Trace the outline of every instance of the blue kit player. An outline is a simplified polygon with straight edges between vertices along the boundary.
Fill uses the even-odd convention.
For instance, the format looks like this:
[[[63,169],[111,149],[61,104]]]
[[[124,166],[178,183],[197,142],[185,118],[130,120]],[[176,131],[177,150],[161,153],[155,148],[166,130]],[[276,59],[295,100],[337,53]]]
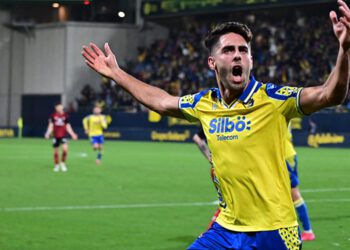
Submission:
[[[311,227],[311,223],[309,217],[307,207],[305,202],[301,195],[299,188],[298,167],[298,161],[297,154],[295,150],[292,142],[291,123],[289,123],[285,145],[286,158],[286,162],[290,177],[291,185],[291,189],[292,199],[299,219],[302,225],[303,231],[301,237],[303,241],[311,241],[315,239],[315,235]]]

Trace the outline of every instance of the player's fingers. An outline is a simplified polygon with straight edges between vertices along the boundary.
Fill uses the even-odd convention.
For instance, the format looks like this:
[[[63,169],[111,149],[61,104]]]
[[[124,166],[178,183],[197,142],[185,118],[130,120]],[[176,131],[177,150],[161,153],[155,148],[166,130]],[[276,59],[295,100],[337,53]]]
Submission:
[[[83,47],[84,52],[86,52],[91,58],[95,59],[97,57],[96,53],[89,48],[90,47],[84,46]]]
[[[346,21],[348,20],[343,17],[341,17],[340,20],[340,22],[346,26],[348,30],[349,28],[350,30],[350,22],[348,21]]]
[[[347,18],[349,21],[350,19],[350,11],[345,9],[342,5],[341,7],[340,5],[339,10],[343,16]]]
[[[91,63],[94,63],[94,59],[88,54],[84,51],[82,51],[82,56]]]
[[[114,55],[111,49],[110,48],[109,44],[106,42],[104,45],[105,50],[107,54],[107,56],[112,55]]]
[[[87,60],[85,60],[85,62],[91,69],[95,70],[94,65],[90,62]]]
[[[344,8],[346,11],[350,11],[350,10],[346,3],[342,0],[338,0],[338,5]]]
[[[338,21],[337,15],[335,11],[331,11],[329,14],[329,16],[333,24],[336,24]]]
[[[90,45],[93,50],[98,56],[103,55],[104,55],[103,51],[99,49],[99,47],[93,43],[90,43]]]

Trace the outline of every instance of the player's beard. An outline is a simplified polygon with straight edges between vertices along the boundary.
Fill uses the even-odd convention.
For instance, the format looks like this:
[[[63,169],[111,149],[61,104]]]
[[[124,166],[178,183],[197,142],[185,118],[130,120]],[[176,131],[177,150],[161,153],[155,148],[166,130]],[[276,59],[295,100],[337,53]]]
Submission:
[[[221,84],[224,88],[225,90],[234,91],[243,91],[247,83],[247,74],[243,68],[242,66],[242,72],[240,76],[234,76],[232,72],[232,68],[230,67],[231,68],[222,67],[224,68],[220,68],[217,72],[219,80]]]

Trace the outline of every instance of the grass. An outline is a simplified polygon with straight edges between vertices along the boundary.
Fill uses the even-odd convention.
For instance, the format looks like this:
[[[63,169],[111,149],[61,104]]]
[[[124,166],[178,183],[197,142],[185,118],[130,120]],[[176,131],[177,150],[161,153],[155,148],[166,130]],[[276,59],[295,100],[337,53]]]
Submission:
[[[209,176],[209,166],[194,144],[137,142],[118,142],[107,141],[102,166],[95,166],[95,155],[87,141],[71,141],[67,165],[69,169],[67,173],[53,173],[52,152],[50,141],[39,139],[0,139],[0,249],[151,249],[185,249],[206,227],[216,208],[214,205],[192,206],[185,206],[189,202],[212,202],[217,198]],[[301,189],[306,191],[302,194],[307,202],[317,241],[304,243],[303,250],[350,249],[350,149],[321,149],[298,148]],[[156,203],[154,207],[128,207],[96,208],[102,205],[128,205]],[[17,211],[7,209],[28,208],[48,207],[55,210],[45,210]],[[181,203],[184,206],[162,206],[156,204]],[[77,209],[69,209],[77,206],[90,206]]]

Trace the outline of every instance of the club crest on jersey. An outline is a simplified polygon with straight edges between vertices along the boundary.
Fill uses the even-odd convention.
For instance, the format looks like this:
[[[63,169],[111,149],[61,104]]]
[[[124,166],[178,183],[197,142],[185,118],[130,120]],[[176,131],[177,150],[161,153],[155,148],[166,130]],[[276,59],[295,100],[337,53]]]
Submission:
[[[238,116],[236,117],[225,117],[215,118],[210,121],[209,126],[209,133],[212,134],[222,134],[235,133],[237,134],[228,136],[227,140],[239,139],[238,138],[238,134],[236,133],[240,133],[247,130],[251,130],[251,121],[247,120],[246,116]],[[223,139],[218,135],[220,137],[216,138],[219,140]]]
[[[254,106],[254,100],[252,99],[250,99],[247,104],[246,106],[249,107],[249,108]]]

